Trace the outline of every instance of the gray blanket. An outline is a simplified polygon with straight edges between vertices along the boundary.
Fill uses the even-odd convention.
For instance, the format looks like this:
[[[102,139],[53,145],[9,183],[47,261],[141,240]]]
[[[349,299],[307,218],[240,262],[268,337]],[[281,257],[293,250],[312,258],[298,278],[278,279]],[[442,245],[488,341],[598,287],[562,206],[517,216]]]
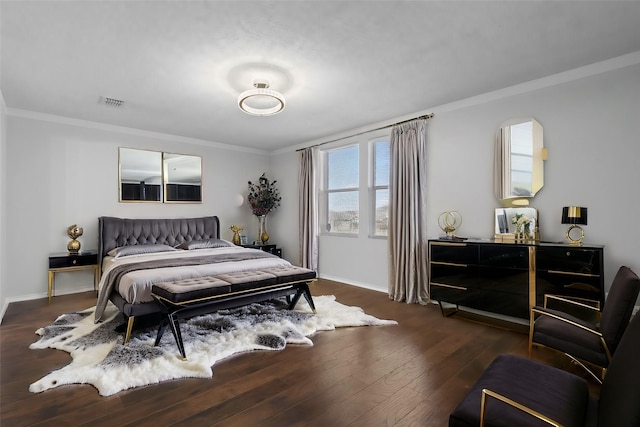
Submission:
[[[99,294],[96,308],[94,321],[97,323],[101,318],[111,295],[116,285],[125,274],[134,271],[149,269],[186,266],[200,265],[227,262],[237,262],[254,259],[265,258],[272,258],[276,256],[259,250],[250,252],[236,253],[230,253],[193,257],[174,258],[148,261],[120,265],[109,270],[104,278],[104,282]]]

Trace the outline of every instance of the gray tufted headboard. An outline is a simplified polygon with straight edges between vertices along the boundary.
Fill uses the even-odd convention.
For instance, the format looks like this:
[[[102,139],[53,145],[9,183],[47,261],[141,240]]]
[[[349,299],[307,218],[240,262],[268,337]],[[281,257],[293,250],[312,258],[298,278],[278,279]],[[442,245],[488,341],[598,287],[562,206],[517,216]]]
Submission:
[[[171,246],[176,246],[184,242],[216,238],[220,238],[220,225],[217,215],[208,217],[167,219],[133,219],[110,217],[99,217],[99,240],[98,255],[100,261],[112,249],[123,246],[154,244],[165,244]]]

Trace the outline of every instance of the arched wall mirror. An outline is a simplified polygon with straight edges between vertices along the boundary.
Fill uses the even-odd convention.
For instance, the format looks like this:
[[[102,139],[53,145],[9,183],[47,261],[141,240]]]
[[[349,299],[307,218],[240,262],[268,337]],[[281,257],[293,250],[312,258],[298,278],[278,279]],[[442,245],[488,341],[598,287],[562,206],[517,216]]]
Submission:
[[[495,190],[496,196],[503,206],[524,206],[529,205],[529,199],[534,197],[544,184],[544,175],[543,160],[546,160],[546,152],[543,145],[543,129],[541,124],[534,119],[515,119],[504,123],[497,133],[495,147]]]
[[[199,203],[203,200],[201,196],[202,176],[202,158],[198,156],[176,154],[119,147],[119,172],[120,202],[132,202]]]

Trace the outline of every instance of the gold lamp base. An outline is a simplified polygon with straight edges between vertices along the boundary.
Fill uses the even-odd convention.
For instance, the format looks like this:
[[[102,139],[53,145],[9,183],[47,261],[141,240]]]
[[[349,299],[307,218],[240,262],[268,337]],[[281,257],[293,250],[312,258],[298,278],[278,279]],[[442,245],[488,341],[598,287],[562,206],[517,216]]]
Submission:
[[[582,245],[582,243],[584,239],[584,230],[578,225],[573,225],[568,228],[566,233],[566,237],[570,245]],[[572,235],[572,231],[575,230],[579,230],[579,238],[575,239]]]

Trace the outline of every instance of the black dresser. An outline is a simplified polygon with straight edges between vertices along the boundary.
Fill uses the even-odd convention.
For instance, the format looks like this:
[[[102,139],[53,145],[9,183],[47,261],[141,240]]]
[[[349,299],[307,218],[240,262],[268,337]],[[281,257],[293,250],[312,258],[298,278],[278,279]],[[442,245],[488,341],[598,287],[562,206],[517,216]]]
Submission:
[[[429,287],[431,301],[455,304],[460,309],[466,307],[528,320],[530,307],[543,304],[544,294],[551,294],[595,301],[602,305],[604,300],[603,247],[590,245],[579,246],[557,243],[506,243],[489,240],[469,240],[463,241],[429,240]]]

